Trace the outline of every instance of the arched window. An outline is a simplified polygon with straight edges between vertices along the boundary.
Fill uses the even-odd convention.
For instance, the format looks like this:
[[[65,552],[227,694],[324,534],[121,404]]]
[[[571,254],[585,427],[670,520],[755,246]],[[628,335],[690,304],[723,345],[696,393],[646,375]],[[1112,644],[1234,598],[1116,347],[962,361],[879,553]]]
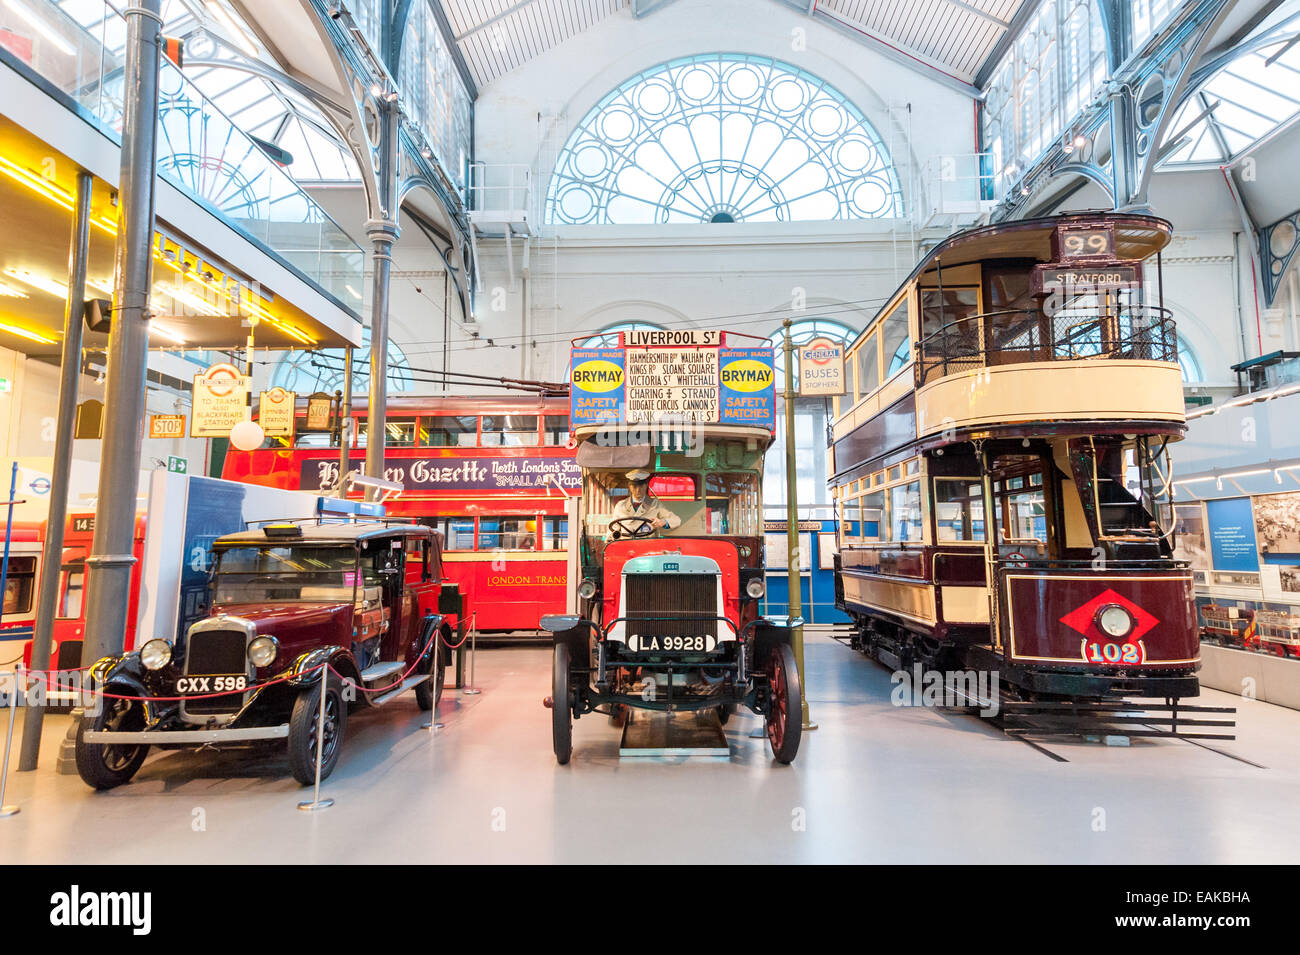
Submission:
[[[823,318],[809,318],[793,322],[791,326],[791,342],[796,348],[817,338],[826,338],[846,345],[858,336],[858,332],[845,324],[834,320]],[[777,390],[783,389],[785,380],[784,341],[784,328],[778,328],[768,338],[767,342],[774,350],[774,367]]]
[[[620,333],[628,331],[661,330],[662,326],[651,323],[634,321],[619,323],[608,326],[580,343],[580,347],[588,348],[601,347],[618,347]]]
[[[339,349],[326,349],[316,352],[297,351],[288,353],[277,364],[272,375],[272,384],[303,395],[319,391],[330,393],[344,390],[345,351]],[[414,385],[410,363],[398,345],[390,339],[388,344],[387,375],[389,393],[410,391]],[[370,350],[370,329],[364,329],[362,345],[353,351],[352,395],[362,395],[368,393]]]
[[[878,134],[857,107],[823,80],[795,66],[762,56],[719,53],[677,59],[638,73],[605,96],[582,120],[561,151],[547,194],[546,220],[551,223],[609,224],[860,219],[901,215],[901,195],[897,175]]]
[[[1177,340],[1177,359],[1181,370],[1183,383],[1198,383],[1204,381],[1204,375],[1199,361],[1195,353],[1180,336]]]

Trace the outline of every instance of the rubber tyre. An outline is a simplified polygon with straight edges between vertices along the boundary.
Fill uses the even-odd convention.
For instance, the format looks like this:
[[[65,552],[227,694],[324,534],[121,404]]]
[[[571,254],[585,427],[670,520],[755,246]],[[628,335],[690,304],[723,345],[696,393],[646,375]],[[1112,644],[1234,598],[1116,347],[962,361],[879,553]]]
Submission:
[[[783,764],[792,762],[799,748],[802,732],[802,701],[801,682],[792,648],[786,644],[780,644],[772,653],[768,665],[768,675],[770,691],[769,710],[765,717],[767,734],[776,761]]]
[[[553,746],[557,764],[564,765],[569,762],[572,752],[572,692],[570,684],[570,654],[568,646],[563,643],[557,643],[554,648],[553,669],[553,693],[552,698]]]
[[[441,699],[445,685],[446,665],[441,646],[442,634],[440,633],[432,653],[434,658],[433,665],[436,669],[436,674],[433,679],[427,680],[416,687],[415,692],[417,704],[421,710],[428,711],[433,710]]]
[[[735,710],[735,704],[725,704],[717,707],[717,711],[720,725],[725,726],[729,721]]]
[[[294,703],[289,726],[288,753],[292,775],[302,786],[313,785],[315,781],[315,755],[317,735],[317,721],[320,710],[320,688],[314,685],[300,691]],[[343,700],[337,680],[331,677],[326,690],[326,719],[324,753],[321,768],[321,780],[326,779],[337,765],[343,742],[347,716],[347,706]]]
[[[105,696],[100,714],[79,721],[75,737],[75,763],[81,779],[96,790],[112,789],[130,781],[147,758],[149,745],[131,746],[87,743],[84,739],[84,733],[90,730],[144,730],[145,718],[142,704],[135,701],[111,699]],[[134,688],[111,684],[105,692],[127,695],[134,695]]]

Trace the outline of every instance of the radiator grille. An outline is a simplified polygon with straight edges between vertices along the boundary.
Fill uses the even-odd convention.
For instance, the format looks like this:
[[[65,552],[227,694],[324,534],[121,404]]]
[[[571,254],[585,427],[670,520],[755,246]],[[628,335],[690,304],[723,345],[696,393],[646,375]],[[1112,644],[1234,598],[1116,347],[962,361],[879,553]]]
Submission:
[[[646,636],[670,636],[688,634],[717,634],[717,576],[710,574],[651,574],[627,574],[625,581],[627,605],[625,610],[628,631]]]
[[[238,675],[247,673],[246,636],[242,629],[194,631],[189,635],[185,663],[186,675]],[[186,714],[225,714],[237,712],[243,705],[243,694],[232,694],[225,696],[186,700],[181,704]]]

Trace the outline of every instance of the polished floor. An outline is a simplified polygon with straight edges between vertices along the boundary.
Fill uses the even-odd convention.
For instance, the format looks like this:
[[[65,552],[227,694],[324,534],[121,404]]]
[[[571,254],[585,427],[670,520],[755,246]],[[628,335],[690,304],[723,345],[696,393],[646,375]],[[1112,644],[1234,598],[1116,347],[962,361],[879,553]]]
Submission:
[[[289,778],[286,760],[237,754],[156,753],[129,786],[101,794],[52,769],[66,717],[51,717],[40,771],[10,774],[8,800],[23,807],[19,815],[0,820],[0,859],[10,862],[127,863],[336,862],[901,862],[924,863],[1078,862],[1215,863],[1291,862],[1300,857],[1300,712],[1209,691],[1206,701],[1239,706],[1238,741],[1213,744],[1228,756],[1184,741],[1135,742],[1130,747],[1051,742],[1062,763],[963,714],[891,705],[889,672],[824,635],[809,634],[807,654],[810,705],[819,729],[807,735],[799,758],[789,767],[772,764],[765,741],[748,735],[762,724],[751,714],[740,714],[727,725],[730,759],[647,760],[618,758],[619,732],[598,714],[577,722],[573,763],[557,767],[550,748],[549,713],[540,704],[549,686],[549,651],[538,647],[482,650],[476,666],[481,695],[447,691],[436,735],[419,729],[425,718],[410,697],[350,721],[342,761],[323,789],[336,805],[311,815],[295,808],[308,794]]]

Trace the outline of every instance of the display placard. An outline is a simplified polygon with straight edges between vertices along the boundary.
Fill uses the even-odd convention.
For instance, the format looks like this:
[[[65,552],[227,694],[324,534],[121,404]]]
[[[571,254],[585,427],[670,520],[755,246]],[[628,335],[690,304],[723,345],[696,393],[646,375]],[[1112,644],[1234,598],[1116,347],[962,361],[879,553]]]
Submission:
[[[844,343],[820,337],[798,347],[799,394],[805,396],[838,396],[845,394]]]
[[[666,420],[678,422],[703,423],[720,421],[719,366],[719,350],[715,348],[627,348],[625,354],[626,389],[624,418],[628,424],[654,423]]]
[[[1259,573],[1259,565],[1251,503],[1249,497],[1239,497],[1206,501],[1206,509],[1211,555],[1214,569],[1218,571]]]
[[[334,400],[332,396],[323,392],[316,392],[309,397],[305,426],[306,431],[320,432],[331,430],[334,406]]]
[[[191,436],[198,438],[228,437],[232,428],[246,417],[249,381],[236,366],[227,363],[220,363],[195,376],[193,380],[193,397],[191,427]]]
[[[167,439],[184,438],[186,433],[186,416],[182,414],[150,414],[148,435],[150,439]]]
[[[259,404],[259,423],[267,437],[292,437],[294,433],[295,394],[278,386],[260,393]]]

